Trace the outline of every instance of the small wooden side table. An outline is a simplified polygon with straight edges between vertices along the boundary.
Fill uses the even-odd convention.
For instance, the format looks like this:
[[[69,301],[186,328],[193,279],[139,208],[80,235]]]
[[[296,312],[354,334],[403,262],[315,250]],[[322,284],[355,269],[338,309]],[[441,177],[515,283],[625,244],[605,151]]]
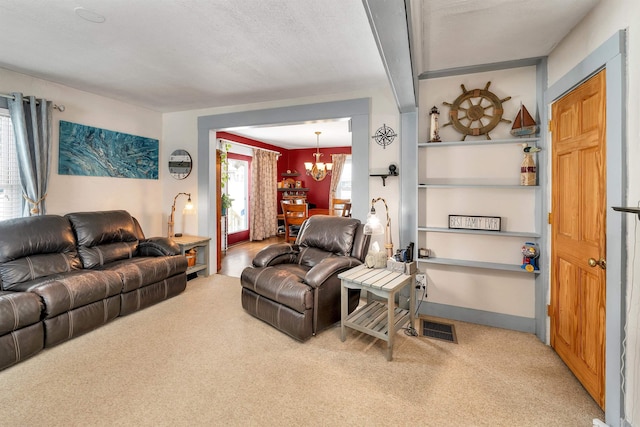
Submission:
[[[346,336],[346,327],[371,335],[387,342],[387,352],[386,357],[388,361],[392,360],[393,347],[395,334],[408,322],[410,326],[414,326],[415,314],[415,274],[409,275],[384,269],[370,269],[362,265],[337,275],[341,280],[341,339],[344,343]],[[367,303],[364,307],[356,309],[352,314],[348,315],[348,294],[347,289],[358,289],[365,290],[379,297],[386,299],[386,303],[374,300]],[[410,301],[408,310],[395,306],[395,295],[408,285],[409,287]]]
[[[206,278],[209,274],[209,246],[211,238],[207,237],[204,237],[185,235],[178,237],[171,237],[179,246],[183,256],[187,251],[193,248],[200,248],[203,250],[198,250],[196,258],[196,262],[194,266],[190,266],[186,271],[187,275],[194,273],[202,272]]]

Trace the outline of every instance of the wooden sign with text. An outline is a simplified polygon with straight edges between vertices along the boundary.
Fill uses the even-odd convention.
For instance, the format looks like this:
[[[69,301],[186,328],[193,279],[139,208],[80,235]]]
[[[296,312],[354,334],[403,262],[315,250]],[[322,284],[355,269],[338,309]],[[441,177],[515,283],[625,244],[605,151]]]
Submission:
[[[453,229],[466,229],[473,230],[496,231],[501,231],[501,217],[477,216],[449,215],[449,224],[448,228]]]

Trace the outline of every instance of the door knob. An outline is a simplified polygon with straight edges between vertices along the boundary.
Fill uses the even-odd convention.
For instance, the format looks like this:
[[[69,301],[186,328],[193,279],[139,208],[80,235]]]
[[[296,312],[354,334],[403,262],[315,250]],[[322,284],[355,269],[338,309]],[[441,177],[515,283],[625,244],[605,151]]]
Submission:
[[[599,260],[597,260],[593,258],[589,258],[588,261],[588,263],[590,267],[594,267],[599,266],[604,270],[606,269],[606,261],[603,257]]]

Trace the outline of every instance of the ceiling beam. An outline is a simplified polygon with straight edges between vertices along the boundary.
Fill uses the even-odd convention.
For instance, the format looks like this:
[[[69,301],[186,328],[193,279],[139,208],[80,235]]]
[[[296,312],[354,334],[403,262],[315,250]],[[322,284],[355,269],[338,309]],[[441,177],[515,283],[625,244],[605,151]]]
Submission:
[[[416,87],[412,69],[407,11],[404,0],[362,0],[385,69],[400,112],[403,113],[415,111],[417,106]]]
[[[545,57],[533,57],[531,58],[527,58],[486,64],[482,64],[430,71],[423,72],[418,76],[419,80],[423,80],[435,78],[446,77],[457,75],[470,74],[508,69],[529,66],[537,66]]]

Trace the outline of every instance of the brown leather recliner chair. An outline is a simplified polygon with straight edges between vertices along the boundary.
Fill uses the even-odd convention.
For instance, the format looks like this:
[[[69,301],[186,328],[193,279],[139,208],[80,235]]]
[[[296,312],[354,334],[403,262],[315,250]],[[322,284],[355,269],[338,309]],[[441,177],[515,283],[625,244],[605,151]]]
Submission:
[[[303,341],[340,320],[341,295],[339,274],[363,263],[369,247],[370,236],[363,234],[363,226],[359,219],[318,215],[314,215],[304,222],[294,244],[278,243],[264,248],[254,257],[253,266],[245,268],[241,276],[243,308],[252,315],[268,323],[296,339]],[[360,294],[359,290],[349,290],[349,312],[353,311],[358,305]]]

